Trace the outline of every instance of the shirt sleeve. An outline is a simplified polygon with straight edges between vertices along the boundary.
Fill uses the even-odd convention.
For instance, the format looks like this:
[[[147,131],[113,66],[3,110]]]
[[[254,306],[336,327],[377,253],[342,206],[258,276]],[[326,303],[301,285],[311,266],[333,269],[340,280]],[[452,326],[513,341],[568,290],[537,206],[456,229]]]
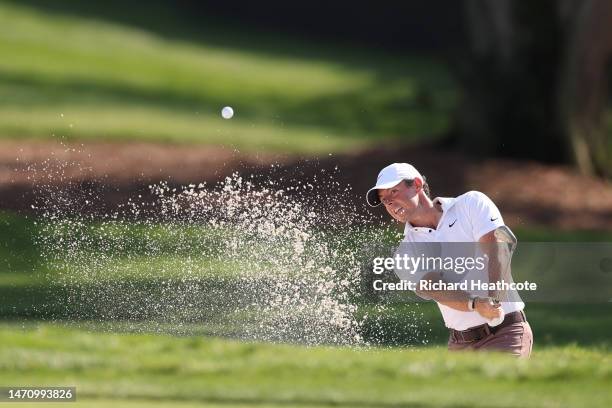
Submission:
[[[430,272],[438,272],[440,271],[424,261],[428,258],[433,258],[440,257],[440,244],[431,242],[412,242],[404,240],[397,249],[394,255],[400,259],[394,270],[395,273],[400,279],[417,283],[426,275]]]
[[[405,239],[396,250],[395,256],[400,257],[400,261],[396,266],[394,270],[395,274],[400,280],[410,282],[414,284],[418,289],[419,282],[424,278],[427,273],[434,271],[423,264],[423,260],[427,257],[439,256],[435,249],[440,246],[434,243],[412,242]],[[416,295],[426,300],[432,299],[418,291],[414,291]]]
[[[472,227],[474,242],[476,242],[483,236],[489,232],[494,230],[504,225],[503,219],[499,210],[490,198],[483,193],[475,191],[467,193],[467,210]]]

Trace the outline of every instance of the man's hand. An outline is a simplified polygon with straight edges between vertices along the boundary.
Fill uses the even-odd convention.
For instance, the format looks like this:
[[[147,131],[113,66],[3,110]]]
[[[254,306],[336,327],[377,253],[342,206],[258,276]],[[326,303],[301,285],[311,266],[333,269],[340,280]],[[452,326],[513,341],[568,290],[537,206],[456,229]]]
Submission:
[[[502,317],[503,311],[499,302],[492,298],[488,297],[479,297],[475,299],[474,310],[486,319],[491,320],[497,319]]]

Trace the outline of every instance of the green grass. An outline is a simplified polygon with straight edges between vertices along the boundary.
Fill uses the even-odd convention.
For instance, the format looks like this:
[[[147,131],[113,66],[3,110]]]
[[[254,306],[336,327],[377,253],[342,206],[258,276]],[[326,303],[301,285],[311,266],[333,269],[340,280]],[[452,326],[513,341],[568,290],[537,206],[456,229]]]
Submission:
[[[142,407],[146,406],[301,407],[353,406],[358,407],[490,407],[492,397],[498,407],[608,407],[612,402],[609,386],[612,378],[610,344],[611,304],[556,304],[532,302],[527,305],[527,314],[534,331],[534,351],[531,361],[520,361],[502,355],[452,354],[444,349],[447,334],[435,303],[390,303],[382,316],[376,315],[372,304],[360,304],[360,313],[366,312],[374,318],[365,322],[362,336],[386,345],[402,346],[414,343],[414,332],[427,333],[428,346],[366,348],[306,347],[296,345],[252,343],[204,336],[208,333],[232,333],[232,329],[224,319],[186,322],[181,332],[175,324],[133,320],[104,322],[92,311],[92,320],[73,321],[65,309],[67,296],[79,296],[76,292],[54,281],[53,268],[34,245],[35,237],[43,226],[33,220],[4,213],[0,220],[0,385],[23,386],[77,386],[78,402],[57,405]],[[89,241],[101,246],[110,231],[125,238],[125,250],[129,257],[113,257],[117,274],[108,279],[143,278],[136,273],[143,268],[142,253],[154,247],[160,252],[144,266],[171,270],[178,261],[171,255],[182,248],[173,227],[145,227],[127,223],[108,225],[87,224],[82,231]],[[581,232],[574,235],[578,240],[607,238],[601,235]],[[183,231],[186,237],[202,235],[203,231],[196,226]],[[533,232],[532,237],[554,237],[553,231]],[[216,265],[209,265],[208,278],[215,279]],[[58,319],[55,324],[40,321],[49,317]],[[87,310],[79,310],[79,318],[88,318]],[[228,275],[232,272],[221,269],[216,277]],[[182,333],[171,336],[153,333]]]
[[[558,230],[542,227],[531,227],[529,228],[519,227],[512,230],[518,238],[520,242],[612,242],[612,232],[603,230]]]
[[[67,301],[70,296],[78,298],[81,293],[108,293],[120,298],[122,292],[104,287],[128,280],[128,288],[148,293],[162,281],[175,282],[180,287],[181,278],[192,278],[209,287],[221,288],[225,291],[240,284],[239,277],[245,275],[244,266],[233,260],[210,259],[202,256],[214,245],[217,235],[226,232],[193,225],[146,225],[127,222],[100,224],[93,223],[67,229],[86,244],[78,258],[71,258],[64,271],[41,253],[42,248],[36,246],[35,242],[43,227],[41,222],[5,213],[0,218],[0,318],[21,319],[26,317],[38,319],[51,317],[60,318],[99,319],[99,312],[88,303]],[[588,346],[609,344],[612,303],[591,302],[585,304],[584,296],[571,302],[556,298],[544,303],[539,298],[528,302],[527,310],[538,344],[563,345],[575,343]],[[359,311],[373,317],[365,322],[363,335],[369,340],[386,344],[411,344],[423,338],[415,339],[414,332],[426,333],[430,343],[441,344],[445,342],[447,334],[436,306],[429,302],[416,305],[404,297],[386,299],[391,302],[383,316],[377,314],[369,302],[379,302],[378,297],[354,299],[360,306]],[[590,288],[600,296],[609,281],[607,274],[599,274],[584,281],[585,274],[564,268],[537,276],[537,281],[552,288]],[[559,233],[549,230],[517,231],[519,238],[568,241],[612,241],[609,233],[581,231]],[[210,331],[205,328],[202,332],[232,333],[234,327],[218,327],[224,321],[209,321]],[[530,272],[514,268],[514,275],[517,280],[532,279]],[[601,288],[592,288],[596,282],[601,282]],[[414,320],[415,313],[424,318]],[[121,247],[120,253],[115,253],[115,247]]]
[[[442,133],[447,127],[454,100],[455,88],[444,66],[429,58],[389,56],[376,51],[353,50],[330,46],[321,47],[301,42],[297,45],[286,39],[275,40],[256,34],[228,32],[227,37],[236,41],[221,45],[215,40],[221,32],[207,33],[205,23],[198,36],[174,38],[164,33],[72,14],[53,13],[11,2],[0,2],[0,115],[0,137],[18,137],[160,141],[224,145],[249,150],[270,150],[309,153],[353,150],[384,139],[413,140]],[[220,108],[231,104],[237,113],[230,121],[221,119]],[[180,24],[174,20],[167,27]]]
[[[202,403],[262,406],[427,406],[436,407],[459,406],[490,407],[494,398],[494,405],[501,407],[608,407],[612,402],[609,386],[612,375],[611,353],[597,348],[586,349],[573,346],[544,348],[535,348],[531,361],[521,361],[501,355],[451,354],[441,348],[391,349],[356,349],[247,343],[211,338],[89,332],[73,328],[32,323],[24,326],[5,324],[0,326],[0,384],[52,386],[67,385],[76,386],[78,398],[83,404],[95,399],[101,405],[148,401],[173,405]]]
[[[534,343],[539,347],[577,345],[585,347],[597,347],[609,350],[611,345],[612,309],[612,304],[592,303],[561,303],[528,302],[525,311],[534,334]],[[415,344],[413,332],[417,331],[425,334],[429,345],[443,345],[448,341],[448,332],[444,325],[438,308],[435,303],[427,302],[416,305],[412,303],[401,303],[392,305],[387,308],[383,316],[377,316],[370,306],[364,306],[361,310],[366,311],[373,317],[372,322],[367,323],[364,330],[364,337],[379,340],[382,344],[398,345]],[[371,335],[370,331],[376,331],[376,335]],[[420,317],[415,319],[415,314]]]

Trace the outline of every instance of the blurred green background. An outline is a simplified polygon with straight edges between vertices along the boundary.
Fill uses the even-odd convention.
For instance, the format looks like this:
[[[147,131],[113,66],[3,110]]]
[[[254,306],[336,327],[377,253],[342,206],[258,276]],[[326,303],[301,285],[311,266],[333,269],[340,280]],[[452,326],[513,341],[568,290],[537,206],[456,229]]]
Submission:
[[[494,171],[490,193],[503,208],[536,222],[511,225],[521,241],[612,242],[612,195],[609,183],[611,157],[610,114],[605,28],[606,4],[592,1],[587,9],[545,1],[549,7],[466,1],[368,7],[340,2],[290,5],[275,1],[258,4],[154,1],[149,3],[56,1],[0,1],[0,150],[3,172],[0,178],[0,385],[77,385],[78,403],[87,406],[376,406],[529,406],[611,406],[611,304],[528,304],[527,311],[536,338],[532,360],[518,361],[501,356],[448,354],[444,347],[447,335],[435,304],[394,303],[375,324],[365,326],[364,337],[383,335],[383,343],[368,349],[245,342],[208,335],[205,325],[198,335],[139,334],[104,330],[104,325],[74,323],[64,305],[71,292],[54,280],[57,272],[35,242],[45,222],[19,194],[35,191],[35,183],[27,178],[28,165],[45,159],[58,141],[70,146],[104,143],[120,151],[131,142],[171,149],[176,145],[203,152],[218,147],[247,154],[316,159],[339,155],[344,165],[376,167],[396,154],[421,149],[432,155],[454,155],[437,168],[450,179],[463,171],[458,158],[477,164],[492,157],[505,171]],[[553,189],[553,197],[576,184],[590,199],[575,194],[557,201],[567,204],[555,213],[527,213],[514,201],[534,183],[539,190]],[[161,225],[160,245],[169,247],[146,261],[171,270],[177,255]],[[524,167],[535,168],[545,181],[519,179],[503,194],[503,181]],[[137,277],[141,265],[134,257],[112,259],[125,265],[125,276]],[[222,120],[219,110],[229,104],[237,113],[232,120]],[[414,344],[413,332],[427,333],[428,345]],[[477,188],[467,177],[451,188]],[[569,228],[562,222],[575,213],[583,215]],[[369,184],[375,175],[364,181],[356,171],[349,182]],[[373,313],[373,305],[363,300],[359,313]],[[135,222],[131,232],[145,240]],[[220,266],[216,279],[228,272]],[[584,72],[598,73],[584,81]],[[25,151],[32,155],[15,161]],[[415,322],[414,312],[424,315]]]
[[[2,107],[0,119],[2,137],[30,137],[80,139],[134,140],[227,145],[231,147],[309,153],[342,152],[373,144],[378,138],[391,139],[404,135],[437,135],[448,128],[450,110],[455,105],[455,89],[445,66],[428,57],[399,57],[371,49],[320,47],[306,43],[295,44],[267,33],[256,33],[254,38],[238,37],[239,33],[222,33],[203,20],[201,38],[173,39],[158,33],[103,20],[95,20],[25,7],[18,2],[2,4],[1,52],[5,55],[0,66]],[[220,106],[231,105],[238,115],[234,121],[220,121]],[[164,30],[180,29],[179,22],[170,20]],[[221,46],[213,40],[220,37],[227,43]]]

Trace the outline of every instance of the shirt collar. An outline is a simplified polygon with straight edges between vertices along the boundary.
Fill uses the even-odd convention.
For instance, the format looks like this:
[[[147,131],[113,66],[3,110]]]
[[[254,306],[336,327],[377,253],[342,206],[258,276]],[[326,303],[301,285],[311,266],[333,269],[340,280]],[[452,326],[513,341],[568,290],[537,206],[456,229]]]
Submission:
[[[435,204],[439,202],[441,204],[443,212],[446,213],[448,209],[449,209],[455,204],[456,200],[456,198],[452,197],[436,197],[433,201],[434,205]]]
[[[440,219],[440,223],[446,215],[449,209],[455,204],[457,198],[451,197],[437,197],[433,199],[433,204],[440,203],[443,213]],[[410,230],[417,231],[428,231],[432,229],[425,227],[414,227],[408,222],[406,222],[404,231],[406,232]]]

